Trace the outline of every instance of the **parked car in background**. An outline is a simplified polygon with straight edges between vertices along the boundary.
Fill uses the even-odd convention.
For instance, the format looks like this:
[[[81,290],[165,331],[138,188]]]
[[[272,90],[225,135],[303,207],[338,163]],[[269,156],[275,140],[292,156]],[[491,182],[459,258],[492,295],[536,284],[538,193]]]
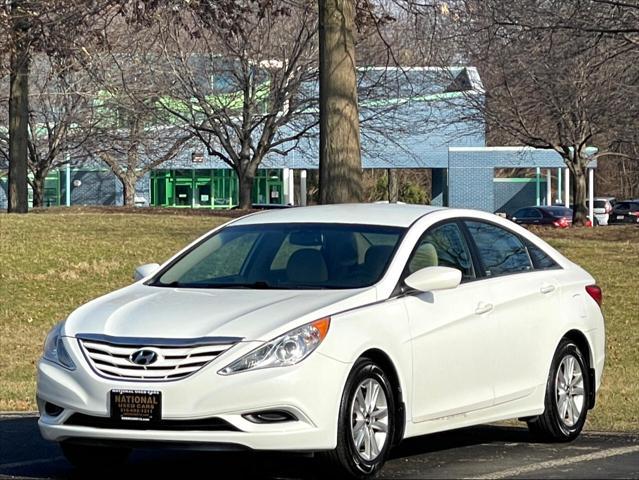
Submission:
[[[616,201],[615,197],[595,197],[593,203],[593,211],[596,221],[600,225],[604,226],[608,224],[610,215],[612,211]],[[588,207],[589,203],[587,199],[586,204]]]
[[[534,206],[530,207],[525,207],[518,210],[509,218],[517,224],[526,225],[546,225],[558,228],[566,228],[572,225],[573,210],[560,206]]]
[[[38,368],[39,428],[46,439],[60,442],[66,458],[89,473],[124,463],[132,447],[174,447],[236,451],[240,449],[316,452],[335,471],[333,478],[369,478],[379,472],[392,446],[409,437],[513,418],[522,418],[537,437],[560,442],[573,440],[580,434],[600,386],[605,356],[604,321],[601,310],[602,292],[591,275],[529,231],[494,215],[478,211],[407,205],[354,204],[270,210],[235,219],[201,237],[164,264],[137,267],[136,283],[83,305],[49,332]]]
[[[639,224],[639,200],[628,200],[619,202],[615,205],[610,215],[609,223],[613,224],[624,223]]]

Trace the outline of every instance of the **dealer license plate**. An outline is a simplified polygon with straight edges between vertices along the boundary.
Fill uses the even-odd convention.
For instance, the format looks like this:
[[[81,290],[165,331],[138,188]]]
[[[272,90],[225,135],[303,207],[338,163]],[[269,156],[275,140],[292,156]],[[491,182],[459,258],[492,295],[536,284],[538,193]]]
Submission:
[[[624,216],[623,215],[619,215],[615,218],[617,218],[617,220],[623,220],[624,218]]]
[[[112,390],[110,393],[111,419],[122,421],[141,421],[153,422],[161,420],[161,392],[157,391],[141,390]]]

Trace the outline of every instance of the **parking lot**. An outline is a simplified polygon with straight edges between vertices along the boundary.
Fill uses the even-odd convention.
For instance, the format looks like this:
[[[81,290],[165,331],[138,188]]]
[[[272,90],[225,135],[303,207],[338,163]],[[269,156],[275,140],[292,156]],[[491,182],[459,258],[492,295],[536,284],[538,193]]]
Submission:
[[[464,478],[487,479],[516,478],[639,478],[639,434],[586,433],[570,444],[552,444],[534,443],[525,428],[491,425],[420,437],[408,440],[396,448],[379,478]],[[303,479],[323,478],[316,462],[311,456],[271,453],[246,453],[238,454],[165,450],[142,450],[134,452],[126,471],[110,472],[90,472],[92,477],[117,474],[117,478],[162,478],[173,476],[177,478],[210,472],[212,476],[224,478],[254,478]],[[56,445],[42,440],[37,429],[37,418],[33,415],[8,415],[0,418],[0,478],[59,479],[87,477],[74,470],[65,460]]]

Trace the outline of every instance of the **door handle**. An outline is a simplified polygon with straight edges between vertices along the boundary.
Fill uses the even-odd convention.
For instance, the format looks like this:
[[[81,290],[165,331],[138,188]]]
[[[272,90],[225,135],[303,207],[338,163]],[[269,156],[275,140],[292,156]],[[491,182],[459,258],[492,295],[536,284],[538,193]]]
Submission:
[[[545,284],[541,286],[540,291],[543,294],[547,294],[552,292],[556,289],[555,285],[549,284]]]
[[[489,312],[493,310],[493,305],[489,303],[480,302],[477,306],[475,312],[476,315],[481,315]]]

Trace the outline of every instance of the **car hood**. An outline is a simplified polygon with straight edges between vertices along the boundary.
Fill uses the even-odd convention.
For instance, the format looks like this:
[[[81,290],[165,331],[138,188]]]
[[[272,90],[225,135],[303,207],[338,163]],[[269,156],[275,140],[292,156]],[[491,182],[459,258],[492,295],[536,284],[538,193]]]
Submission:
[[[189,289],[146,286],[142,284],[135,284],[85,304],[70,315],[64,325],[64,335],[73,336],[80,334],[98,334],[123,337],[168,338],[193,338],[215,336],[240,337],[246,340],[268,340],[296,326],[333,314],[370,303],[378,300],[375,287],[347,290],[265,290],[243,289]]]

